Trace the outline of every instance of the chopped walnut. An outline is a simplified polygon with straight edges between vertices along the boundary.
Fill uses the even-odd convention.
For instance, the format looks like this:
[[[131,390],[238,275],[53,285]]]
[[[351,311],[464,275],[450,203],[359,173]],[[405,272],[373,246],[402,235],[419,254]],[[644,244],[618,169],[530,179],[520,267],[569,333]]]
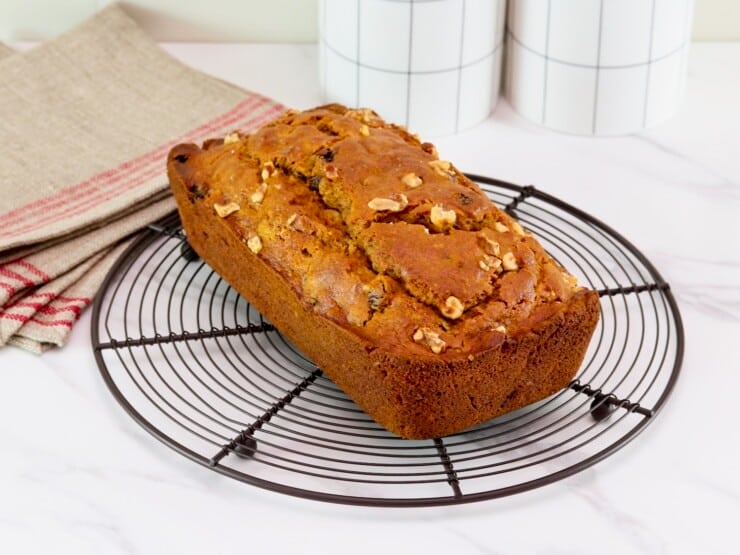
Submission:
[[[347,114],[348,116],[358,119],[365,123],[370,123],[375,117],[375,115],[370,108],[365,108],[361,109],[350,110]]]
[[[426,327],[422,327],[417,329],[413,335],[413,340],[418,343],[423,343],[427,345],[434,354],[439,354],[446,348],[446,342],[440,338],[438,333]]]
[[[264,199],[265,194],[267,190],[267,183],[261,183],[258,187],[256,191],[249,197],[251,203],[256,204],[260,204]]]
[[[502,325],[498,325],[498,326],[494,328],[494,332],[495,331],[505,334],[507,330],[506,326]]]
[[[438,174],[442,176],[449,176],[451,169],[451,162],[444,160],[433,160],[428,162],[429,166]]]
[[[336,167],[332,165],[327,165],[325,169],[325,177],[330,180],[334,180],[339,176],[338,171]]]
[[[402,183],[410,188],[415,188],[421,186],[423,182],[421,177],[412,172],[404,175],[401,179]]]
[[[572,288],[574,288],[578,287],[578,281],[576,277],[566,272],[562,273],[564,279],[568,285]]]
[[[261,173],[261,177],[263,181],[267,181],[268,178],[274,176],[277,170],[272,162],[268,160],[263,166]]]
[[[368,202],[368,207],[373,210],[378,211],[400,211],[400,203],[386,198],[375,198]]]
[[[494,227],[497,232],[504,233],[509,231],[508,227],[502,223],[497,221],[496,223],[495,221]]]
[[[523,228],[518,222],[514,221],[511,226],[513,230],[516,234],[521,236],[525,235],[524,229]]]
[[[479,261],[479,266],[482,270],[486,271],[493,270],[497,271],[501,268],[502,264],[501,260],[497,258],[486,255],[485,254],[483,259]]]
[[[370,132],[369,127],[365,124],[364,124],[360,127],[359,134],[366,137],[370,135]]]
[[[439,157],[438,152],[435,146],[431,143],[426,142],[421,144],[421,147],[424,152],[426,152],[431,155],[436,159]]]
[[[240,205],[234,202],[229,202],[225,204],[214,203],[213,207],[217,215],[221,218],[225,218],[231,214],[240,210]]]
[[[247,240],[247,245],[254,254],[258,254],[261,250],[263,245],[261,240],[258,235],[254,235]]]
[[[435,205],[431,208],[430,215],[430,221],[439,231],[447,226],[453,226],[456,221],[456,214],[453,209],[445,210],[441,205]]]
[[[515,255],[511,252],[508,252],[503,255],[502,260],[504,270],[509,271],[513,271],[519,268]]]
[[[500,256],[500,244],[496,241],[487,237],[484,236],[486,243],[490,249],[490,253],[496,256]]]
[[[240,141],[240,138],[238,132],[234,131],[234,132],[228,134],[224,137],[223,142],[224,145],[229,144],[235,143]]]
[[[441,311],[444,316],[451,319],[456,319],[463,315],[464,307],[462,303],[456,296],[449,296],[446,300],[444,306]]]
[[[393,199],[377,197],[368,202],[368,207],[373,210],[378,211],[400,212],[408,206],[408,199],[405,195],[401,194],[399,196],[400,201],[393,200]]]

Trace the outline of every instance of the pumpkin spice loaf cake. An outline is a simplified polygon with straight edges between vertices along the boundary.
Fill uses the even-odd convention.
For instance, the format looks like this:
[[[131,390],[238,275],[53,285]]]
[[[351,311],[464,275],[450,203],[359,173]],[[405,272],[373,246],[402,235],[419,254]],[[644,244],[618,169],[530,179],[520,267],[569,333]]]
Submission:
[[[439,159],[433,144],[423,143],[400,126],[388,124],[370,110],[351,110],[337,104],[300,112],[290,111],[250,135],[235,133],[202,145],[183,144],[171,149],[167,171],[187,236],[192,248],[381,425],[405,438],[431,438],[450,434],[551,395],[569,384],[580,365],[599,315],[597,293],[580,286],[517,221],[496,207],[475,184],[448,162]]]

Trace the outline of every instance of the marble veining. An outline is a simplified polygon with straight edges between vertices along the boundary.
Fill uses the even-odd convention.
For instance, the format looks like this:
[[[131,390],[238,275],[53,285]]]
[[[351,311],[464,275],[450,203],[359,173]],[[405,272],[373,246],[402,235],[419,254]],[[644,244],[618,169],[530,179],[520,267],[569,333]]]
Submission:
[[[689,153],[682,152],[653,138],[646,134],[633,136],[633,140],[644,142],[654,147],[661,152],[680,161],[684,165],[690,166],[704,174],[700,183],[694,183],[694,186],[711,187],[712,193],[723,194],[728,194],[734,196],[740,196],[740,182],[722,174],[716,170],[692,158]],[[683,182],[677,182],[676,185],[682,186]]]
[[[728,253],[728,260],[721,260],[672,254],[664,252],[651,252],[652,261],[659,268],[665,268],[674,293],[682,305],[689,305],[698,310],[717,317],[724,321],[740,322],[740,250],[735,253]]]
[[[570,489],[592,509],[598,517],[602,519],[610,526],[619,530],[619,536],[625,540],[627,548],[631,548],[638,552],[649,553],[661,553],[665,552],[663,541],[643,520],[634,514],[630,506],[621,506],[608,496],[600,487],[596,480],[586,481],[576,479]]]

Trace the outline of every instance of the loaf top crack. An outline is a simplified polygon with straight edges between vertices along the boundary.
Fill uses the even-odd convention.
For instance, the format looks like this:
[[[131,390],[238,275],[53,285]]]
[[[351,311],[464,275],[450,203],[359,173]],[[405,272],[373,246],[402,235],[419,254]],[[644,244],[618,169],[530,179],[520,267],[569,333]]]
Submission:
[[[421,141],[399,126],[388,124],[371,110],[352,110],[336,104],[301,112],[289,112],[252,134],[233,133],[224,139],[207,141],[202,149],[195,146],[179,150],[173,161],[185,185],[189,202],[208,206],[248,249],[248,256],[256,256],[285,278],[303,305],[388,353],[447,359],[465,358],[501,345],[506,338],[532,332],[563,310],[571,298],[586,290],[547,254],[535,237],[499,208],[475,184],[450,163],[440,159],[433,145]]]

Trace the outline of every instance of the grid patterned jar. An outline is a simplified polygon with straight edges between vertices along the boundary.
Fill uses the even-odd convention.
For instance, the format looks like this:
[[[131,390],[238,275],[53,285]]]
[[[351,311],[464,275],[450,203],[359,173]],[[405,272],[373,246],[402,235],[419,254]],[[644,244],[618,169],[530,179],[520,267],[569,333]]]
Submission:
[[[506,96],[515,109],[526,118],[554,130],[583,135],[619,135],[637,132],[666,120],[678,110],[684,88],[694,0],[513,0],[509,5],[507,32]]]
[[[412,132],[434,136],[451,134],[475,125],[488,117],[499,94],[502,65],[503,36],[506,0],[321,0],[319,5],[320,53],[320,78],[325,100],[355,107],[370,107],[389,121],[405,124]]]

